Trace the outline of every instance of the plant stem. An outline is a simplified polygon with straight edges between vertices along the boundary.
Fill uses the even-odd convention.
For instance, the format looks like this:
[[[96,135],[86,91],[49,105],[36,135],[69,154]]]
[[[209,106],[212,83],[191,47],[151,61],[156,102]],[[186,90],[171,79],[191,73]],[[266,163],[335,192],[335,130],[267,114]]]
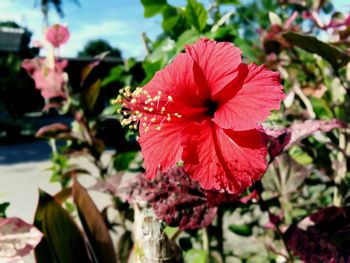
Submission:
[[[205,228],[203,229],[202,238],[203,243],[202,245],[204,250],[207,251],[207,258],[206,262],[209,262],[210,252],[209,241],[207,228]]]
[[[223,208],[219,206],[218,208],[217,217],[216,235],[217,237],[217,249],[221,256],[223,260],[223,262],[225,262],[224,247],[223,227],[223,220],[224,212]]]

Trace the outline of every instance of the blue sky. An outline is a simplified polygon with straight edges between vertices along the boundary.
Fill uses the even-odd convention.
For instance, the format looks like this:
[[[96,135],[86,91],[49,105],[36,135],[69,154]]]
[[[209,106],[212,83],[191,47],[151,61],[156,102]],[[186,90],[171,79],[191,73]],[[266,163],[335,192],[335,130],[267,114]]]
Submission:
[[[122,50],[124,57],[134,56],[141,57],[145,55],[145,51],[141,38],[141,32],[146,32],[149,37],[154,38],[161,32],[161,18],[157,17],[150,19],[143,18],[143,8],[139,0],[80,0],[81,6],[74,5],[73,1],[65,0],[64,8],[65,16],[62,20],[52,9],[50,16],[50,23],[62,23],[68,25],[71,32],[71,38],[67,45],[62,47],[61,54],[64,56],[75,56],[79,50],[81,50],[86,42],[91,39],[102,38],[107,40],[114,46],[118,47]],[[13,20],[29,28],[34,34],[32,39],[42,39],[43,18],[39,7],[34,5],[35,0],[0,0],[0,20]],[[349,11],[349,4],[348,0],[333,1],[338,10]],[[187,2],[184,0],[168,0],[169,3],[177,5]],[[202,0],[201,2],[208,3],[208,0]],[[103,5],[99,4],[103,1]]]

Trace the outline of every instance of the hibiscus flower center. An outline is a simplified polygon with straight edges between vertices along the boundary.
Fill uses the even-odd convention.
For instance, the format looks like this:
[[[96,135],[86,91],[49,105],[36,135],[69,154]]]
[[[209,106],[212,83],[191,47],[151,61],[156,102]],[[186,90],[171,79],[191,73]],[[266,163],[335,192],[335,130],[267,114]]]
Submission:
[[[213,117],[218,107],[218,103],[213,101],[210,101],[210,100],[206,102],[205,105],[207,109],[206,114],[211,117]]]

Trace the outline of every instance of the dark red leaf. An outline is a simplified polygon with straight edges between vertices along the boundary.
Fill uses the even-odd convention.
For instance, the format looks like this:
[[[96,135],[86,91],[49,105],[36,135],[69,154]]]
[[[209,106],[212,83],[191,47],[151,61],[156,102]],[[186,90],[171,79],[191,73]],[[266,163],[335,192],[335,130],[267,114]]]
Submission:
[[[39,201],[34,220],[34,225],[45,235],[35,250],[36,262],[41,263],[54,262],[77,263],[87,263],[92,262],[88,253],[84,237],[73,218],[70,215],[53,197],[42,191],[39,191]]]
[[[296,122],[292,124],[289,128],[285,128],[277,130],[265,130],[265,131],[269,138],[269,153],[272,159],[284,151],[288,149],[292,146],[299,143],[302,140],[308,137],[317,131],[328,132],[336,128],[343,128],[347,127],[347,124],[341,121],[335,119],[333,120],[308,120],[302,123]]]
[[[57,123],[49,125],[48,125],[41,128],[37,131],[36,136],[36,137],[49,138],[62,138],[60,139],[67,138],[71,138],[72,136],[70,132],[70,128],[65,124],[61,123]]]
[[[115,253],[113,244],[107,227],[101,214],[93,201],[86,190],[80,185],[75,177],[72,189],[72,194],[77,207],[78,213],[88,239],[95,256],[100,263],[111,263],[116,262],[117,258]]]
[[[238,196],[225,193],[221,193],[216,191],[207,191],[203,189],[194,181],[192,181],[182,168],[171,168],[168,172],[159,174],[154,180],[150,181],[143,175],[138,176],[133,184],[129,185],[129,201],[142,200],[149,202],[152,206],[156,214],[160,219],[165,221],[170,226],[179,226],[180,229],[193,229],[205,227],[211,224],[216,215],[217,210],[217,206],[223,203],[230,202],[237,200]]]
[[[338,208],[340,207],[329,207],[320,210],[317,212],[305,218],[296,225],[292,225],[284,234],[289,248],[293,250],[296,255],[306,262],[332,262],[336,263],[341,262],[350,262],[350,207]]]

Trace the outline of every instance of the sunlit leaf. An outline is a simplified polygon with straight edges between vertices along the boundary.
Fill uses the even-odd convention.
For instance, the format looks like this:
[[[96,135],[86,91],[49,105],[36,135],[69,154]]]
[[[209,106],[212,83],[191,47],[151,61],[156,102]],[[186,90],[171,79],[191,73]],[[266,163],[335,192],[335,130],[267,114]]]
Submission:
[[[192,26],[198,30],[198,32],[202,32],[205,27],[207,22],[208,16],[207,12],[203,5],[195,0],[187,0],[187,4],[185,12],[187,19]]]
[[[195,42],[200,38],[200,34],[195,30],[193,28],[182,33],[179,37],[176,43],[176,49],[179,53],[180,52],[185,49],[185,45],[189,44],[193,44]]]
[[[208,251],[201,249],[189,249],[185,254],[185,262],[198,263],[206,263],[207,261],[208,255]]]
[[[41,233],[38,229],[31,225],[18,218],[0,218],[0,262],[16,262],[21,259],[26,255],[31,252],[40,241],[42,237]]]
[[[302,150],[302,148],[298,146],[294,146],[289,149],[289,155],[297,162],[302,165],[304,165],[311,164],[313,161],[313,159],[309,154]]]

